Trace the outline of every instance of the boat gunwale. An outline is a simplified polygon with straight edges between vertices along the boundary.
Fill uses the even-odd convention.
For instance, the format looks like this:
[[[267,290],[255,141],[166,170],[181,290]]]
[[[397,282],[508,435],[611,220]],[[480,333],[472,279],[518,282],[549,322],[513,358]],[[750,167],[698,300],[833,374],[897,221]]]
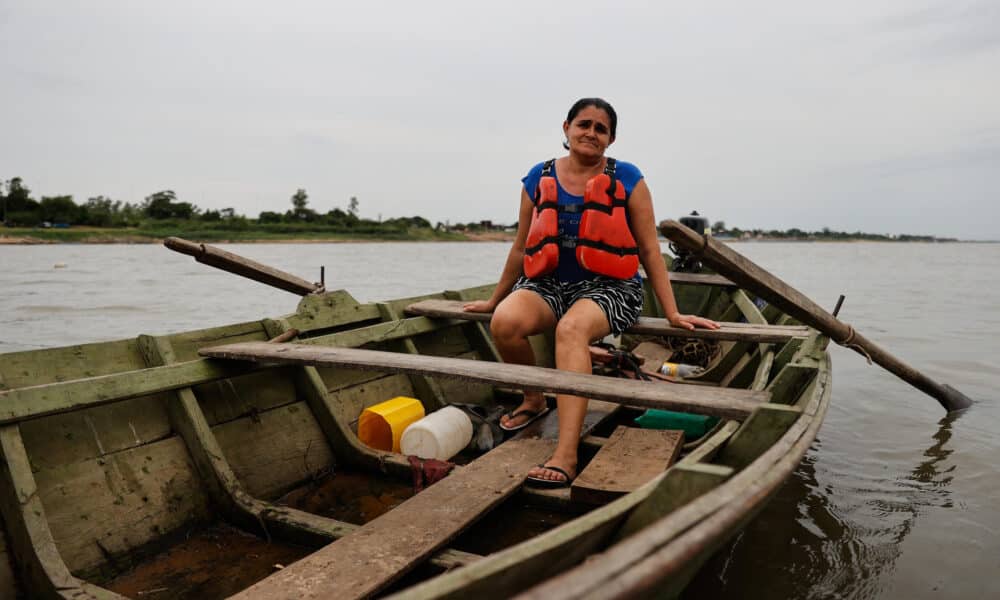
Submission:
[[[274,365],[249,365],[226,363],[210,359],[199,358],[168,365],[125,370],[114,373],[0,390],[0,425],[12,424],[68,412],[82,410],[164,392],[174,391],[188,387],[244,375],[272,368]],[[461,321],[432,320],[426,317],[413,317],[392,321],[384,322],[301,340],[296,343],[312,345],[323,345],[343,339],[359,338],[346,346],[383,342],[425,333],[431,333],[448,327],[462,325]],[[118,390],[103,391],[102,386],[113,388],[123,381],[155,379],[162,374],[169,380],[161,384],[147,385],[138,389],[130,385]],[[69,402],[54,399],[53,395],[71,396],[75,401]],[[79,397],[85,394],[91,397],[80,402]],[[132,341],[131,337],[118,341]],[[361,340],[366,335],[371,339]]]

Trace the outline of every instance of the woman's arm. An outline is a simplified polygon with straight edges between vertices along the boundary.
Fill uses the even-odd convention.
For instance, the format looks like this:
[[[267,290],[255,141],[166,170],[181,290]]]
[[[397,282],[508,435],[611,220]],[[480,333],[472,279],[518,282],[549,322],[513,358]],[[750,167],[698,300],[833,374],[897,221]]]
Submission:
[[[464,310],[472,312],[492,312],[496,307],[510,292],[518,278],[522,273],[525,244],[530,226],[534,206],[525,189],[522,187],[518,224],[517,230],[513,244],[509,252],[494,292],[489,300],[472,301],[463,305]]]
[[[632,234],[637,243],[640,261],[656,297],[660,303],[667,319],[672,325],[692,330],[696,327],[711,329],[720,328],[717,322],[697,316],[679,313],[661,251],[657,235],[650,191],[643,178],[636,185],[628,201],[628,209]]]

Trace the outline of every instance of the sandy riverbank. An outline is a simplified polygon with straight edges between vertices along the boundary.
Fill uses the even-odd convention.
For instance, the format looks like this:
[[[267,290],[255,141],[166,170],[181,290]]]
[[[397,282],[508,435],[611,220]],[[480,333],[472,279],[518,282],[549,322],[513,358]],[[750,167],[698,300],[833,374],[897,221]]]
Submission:
[[[56,243],[54,242],[49,242],[35,238],[16,236],[0,236],[0,245],[34,244]]]

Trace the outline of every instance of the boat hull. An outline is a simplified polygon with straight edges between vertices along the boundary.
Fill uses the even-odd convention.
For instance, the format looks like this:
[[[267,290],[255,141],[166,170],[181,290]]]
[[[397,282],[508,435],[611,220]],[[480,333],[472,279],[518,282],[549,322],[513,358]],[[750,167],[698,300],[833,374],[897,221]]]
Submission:
[[[496,361],[498,357],[483,323],[405,314],[406,308],[421,300],[482,298],[490,294],[490,285],[451,293],[362,305],[344,291],[306,296],[292,315],[184,333],[0,355],[0,425],[5,483],[0,559],[0,597],[121,597],[108,590],[120,575],[192,533],[222,521],[264,540],[317,548],[350,535],[365,524],[334,509],[275,502],[286,494],[321,488],[323,477],[354,472],[406,481],[413,475],[405,457],[364,447],[355,434],[357,417],[365,407],[397,395],[419,397],[431,410],[453,401],[491,407],[506,390],[485,380],[454,379],[446,375],[324,366],[247,365],[203,359],[198,353],[206,347],[264,341],[293,331],[309,343],[453,359]],[[676,593],[715,549],[755,515],[792,472],[812,442],[829,402],[829,359],[824,338],[812,332],[802,339],[744,337],[722,341],[719,357],[701,377],[703,385],[766,392],[771,400],[747,417],[727,418],[659,478],[605,506],[583,509],[564,493],[516,492],[522,501],[583,515],[486,557],[441,546],[409,580],[378,590],[407,597],[575,597],[600,591],[599,597]],[[741,291],[693,282],[675,288],[682,309],[762,327],[792,325],[777,312],[757,309]],[[538,336],[530,340],[543,365],[552,361],[552,338]],[[587,425],[598,431],[621,413],[609,408]],[[270,574],[265,564],[248,582]],[[233,583],[235,592],[250,584]]]

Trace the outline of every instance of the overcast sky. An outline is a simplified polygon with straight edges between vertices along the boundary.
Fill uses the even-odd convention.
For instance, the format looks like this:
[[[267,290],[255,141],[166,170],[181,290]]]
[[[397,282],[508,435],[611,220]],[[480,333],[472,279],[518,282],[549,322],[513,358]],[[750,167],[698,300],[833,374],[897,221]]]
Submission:
[[[1000,239],[1000,1],[912,0],[725,2],[472,2],[188,2],[0,0],[0,178],[22,177],[35,196],[71,194],[79,204],[96,194],[133,202],[165,188],[206,210],[232,207],[244,215],[287,210],[296,188],[306,188],[311,207],[323,213],[357,196],[363,218],[421,215],[435,221],[516,221],[521,176],[536,162],[562,154],[561,124],[571,103],[581,96],[604,96],[619,112],[618,139],[608,154],[638,164],[652,190],[658,220],[695,210],[731,226],[930,234],[975,239]]]

